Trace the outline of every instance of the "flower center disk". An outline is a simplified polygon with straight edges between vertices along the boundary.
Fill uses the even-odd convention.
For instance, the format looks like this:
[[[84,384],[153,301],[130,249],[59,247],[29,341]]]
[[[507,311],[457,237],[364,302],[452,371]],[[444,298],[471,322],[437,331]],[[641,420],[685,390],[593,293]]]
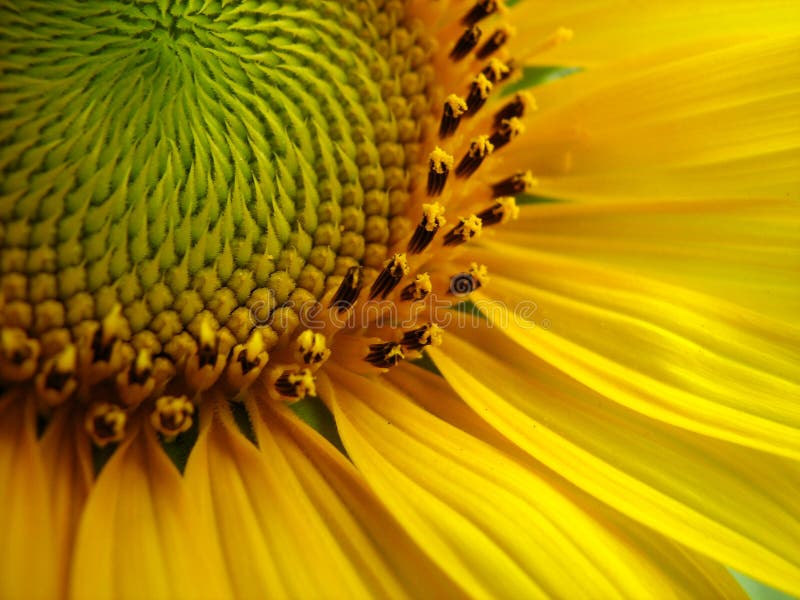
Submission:
[[[296,334],[304,309],[350,280],[377,276],[389,258],[387,248],[408,232],[402,215],[410,190],[410,170],[421,161],[422,118],[433,113],[427,90],[433,79],[432,45],[404,13],[403,2],[83,2],[22,2],[0,9],[0,29],[4,43],[0,163],[0,379],[4,387],[24,389],[44,414],[72,400],[87,404],[86,427],[98,445],[121,439],[131,415],[145,410],[154,426],[168,438],[188,429],[199,394],[217,388],[232,396],[249,386],[270,366],[273,387],[288,396],[313,393],[312,373],[329,355],[324,338]]]

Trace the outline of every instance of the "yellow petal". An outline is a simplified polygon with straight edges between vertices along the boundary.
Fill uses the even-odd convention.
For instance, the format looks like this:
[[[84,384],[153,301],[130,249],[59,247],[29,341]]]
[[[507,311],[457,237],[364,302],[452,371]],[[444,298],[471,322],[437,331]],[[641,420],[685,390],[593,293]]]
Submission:
[[[724,566],[684,547],[654,531],[641,525],[570,484],[520,449],[460,400],[444,378],[414,366],[403,364],[389,372],[388,378],[392,383],[429,412],[464,431],[490,444],[529,470],[535,473],[600,521],[636,555],[634,560],[640,569],[658,572],[655,577],[669,580],[668,586],[680,597],[709,598],[713,597],[746,598],[746,594]]]
[[[476,330],[456,329],[443,348],[429,350],[433,360],[461,397],[480,415],[526,452],[587,492],[625,514],[696,551],[792,593],[800,591],[800,522],[796,500],[800,469],[795,462],[688,432],[633,412],[538,359],[507,338],[502,330],[485,325]]]
[[[494,310],[509,334],[541,359],[607,397],[643,414],[696,432],[794,458],[800,457],[800,408],[795,400],[800,396],[800,329],[718,299],[592,264],[495,243],[478,258],[492,258],[492,297],[503,302]],[[537,311],[529,316],[522,313],[522,308]],[[503,315],[505,306],[512,312]]]
[[[583,204],[563,203],[538,206],[522,212],[518,221],[502,230],[502,242],[522,247],[529,246],[534,236],[536,249],[593,263],[701,292],[755,310],[764,315],[789,322],[795,321],[800,300],[800,286],[796,275],[800,270],[800,204],[789,201],[782,202],[713,200],[688,203],[672,202],[629,204]],[[502,268],[506,261],[502,257],[492,262],[493,268]]]
[[[67,590],[67,580],[74,541],[83,508],[94,478],[89,442],[83,427],[83,420],[77,411],[66,409],[57,411],[48,425],[41,442],[42,452],[50,494],[54,524],[51,535],[59,550],[59,589]]]
[[[152,430],[144,424],[129,440],[123,442],[103,469],[88,499],[79,529],[71,578],[71,593],[74,598],[224,598],[229,596],[228,584],[220,568],[221,558],[208,531],[203,529],[197,515],[196,499],[189,495],[180,474],[164,453]]]
[[[300,443],[290,432],[309,438],[307,431],[283,412],[270,410],[261,418],[255,405],[250,404],[260,448],[256,448],[239,433],[227,408],[218,404],[216,411],[205,410],[202,416],[201,433],[187,467],[187,481],[194,497],[206,498],[205,517],[216,530],[237,597],[321,597],[332,594],[349,597],[403,597],[406,592],[373,538],[385,534],[398,540],[398,552],[405,556],[410,546],[398,533],[400,529],[383,513],[384,530],[369,531],[357,517],[364,515],[369,497],[362,485],[360,490],[352,470],[326,473],[334,477],[334,487],[308,456],[317,453],[313,444]],[[372,498],[373,518],[380,519],[381,511]],[[430,574],[431,568],[420,562],[419,575]],[[355,502],[349,506],[344,500],[348,497]],[[435,589],[437,580],[430,580]]]
[[[655,1],[632,4],[629,0],[598,0],[556,3],[546,0],[524,0],[515,7],[513,20],[518,32],[509,45],[513,55],[524,55],[529,46],[560,27],[568,27],[575,33],[572,39],[535,60],[549,64],[594,66],[632,56],[647,55],[664,56],[666,52],[687,54],[730,45],[743,41],[796,32],[796,25],[800,18],[800,5],[792,0],[705,0],[699,3],[688,0]]]
[[[613,65],[571,77],[544,87],[536,95],[541,110],[532,120],[515,153],[506,156],[507,169],[532,169],[541,182],[537,193],[558,198],[598,199],[605,198],[641,200],[649,198],[692,199],[706,197],[754,198],[763,197],[800,198],[800,86],[799,38],[787,38],[737,46],[691,58],[630,70]]]
[[[599,597],[669,595],[671,584],[636,560],[636,553],[542,478],[525,469],[494,448],[426,412],[390,386],[329,366],[333,370],[335,390],[324,385],[319,388],[332,407],[348,454],[379,496],[423,548],[473,597]]]
[[[35,415],[32,402],[18,394],[0,395],[0,533],[0,598],[54,598],[59,596],[59,560],[64,560],[52,538],[53,521],[45,471],[40,450],[36,442]]]

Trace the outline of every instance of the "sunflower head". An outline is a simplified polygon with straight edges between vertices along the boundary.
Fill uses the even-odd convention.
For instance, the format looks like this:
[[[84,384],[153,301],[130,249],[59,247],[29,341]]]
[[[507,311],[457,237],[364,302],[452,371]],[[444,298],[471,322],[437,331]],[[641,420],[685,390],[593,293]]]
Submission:
[[[118,441],[139,414],[168,440],[190,428],[196,403],[218,394],[234,399],[255,386],[277,401],[293,401],[315,392],[315,373],[333,356],[380,372],[442,340],[436,306],[450,307],[465,296],[451,293],[453,274],[466,273],[472,290],[486,280],[485,268],[463,261],[464,247],[489,227],[517,217],[513,195],[531,187],[531,175],[475,177],[482,165],[524,131],[522,120],[535,104],[527,94],[516,95],[490,115],[480,110],[516,71],[503,46],[513,32],[503,20],[501,2],[476,2],[458,15],[442,12],[451,23],[435,36],[421,19],[417,3],[372,1],[357,3],[69,3],[51,15],[36,4],[4,9],[3,29],[9,35],[33,29],[38,35],[10,47],[4,69],[3,137],[0,286],[1,306],[0,371],[7,386],[23,389],[44,416],[64,405],[84,405],[86,431],[98,446]]]

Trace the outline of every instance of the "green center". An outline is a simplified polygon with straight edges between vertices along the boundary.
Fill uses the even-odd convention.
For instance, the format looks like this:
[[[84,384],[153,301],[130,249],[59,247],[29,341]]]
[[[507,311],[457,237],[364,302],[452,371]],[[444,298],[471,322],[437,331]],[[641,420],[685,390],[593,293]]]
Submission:
[[[376,8],[379,3],[318,1],[230,2],[122,2],[81,0],[61,2],[19,2],[0,8],[1,77],[0,112],[0,272],[9,323],[39,335],[55,329],[73,330],[86,320],[99,320],[119,303],[134,335],[149,329],[163,344],[204,311],[242,342],[252,324],[229,323],[236,310],[256,297],[273,309],[292,299],[320,298],[329,276],[340,275],[355,263],[378,267],[386,255],[392,216],[401,212],[420,134],[419,118],[426,112],[428,48],[405,23],[401,4]]]

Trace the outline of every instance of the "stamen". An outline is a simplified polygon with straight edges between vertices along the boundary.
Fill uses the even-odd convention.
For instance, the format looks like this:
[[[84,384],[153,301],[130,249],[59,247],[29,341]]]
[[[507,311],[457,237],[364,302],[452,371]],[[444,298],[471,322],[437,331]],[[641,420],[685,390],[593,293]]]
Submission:
[[[445,225],[444,210],[443,206],[437,202],[430,204],[423,204],[423,216],[408,244],[408,252],[415,254],[422,252],[431,243],[439,229]]]
[[[534,99],[532,95],[526,92],[522,92],[515,95],[514,99],[509,102],[496,112],[494,119],[494,128],[500,128],[502,121],[510,119],[515,117],[520,118],[528,111],[535,111],[537,107]]]
[[[486,157],[493,152],[494,147],[490,140],[489,136],[485,135],[476,137],[470,144],[470,148],[461,161],[456,169],[456,175],[459,177],[466,177],[472,175],[480,166]]]
[[[441,194],[443,190],[449,174],[453,166],[454,160],[452,156],[437,146],[429,156],[429,169],[427,185],[427,191],[429,196],[437,196]]]
[[[227,376],[228,381],[234,389],[246,389],[258,377],[269,360],[263,336],[260,330],[254,330],[244,344],[239,344],[234,347],[228,367]]]
[[[475,48],[481,38],[482,32],[480,28],[476,26],[469,26],[460,37],[451,51],[449,56],[452,60],[457,61],[461,60]]]
[[[492,185],[492,193],[495,198],[500,197],[524,193],[528,193],[537,185],[537,181],[533,176],[530,170],[518,172]]]
[[[153,376],[153,361],[150,351],[141,349],[129,367],[118,374],[116,380],[117,386],[122,402],[129,407],[137,405],[152,393],[156,382]]]
[[[521,120],[513,116],[511,119],[504,119],[501,123],[499,128],[489,139],[494,147],[494,150],[498,150],[505,146],[514,138],[521,134],[524,130],[524,126]]]
[[[467,100],[468,115],[474,114],[484,105],[492,90],[493,84],[483,73],[479,73],[471,83],[470,90]]]
[[[511,30],[510,27],[505,26],[495,30],[486,42],[476,53],[478,59],[483,60],[487,58],[505,44],[508,40],[511,34]]]
[[[493,84],[504,80],[511,74],[511,67],[502,61],[494,58],[489,61],[487,66],[480,72]]]
[[[0,379],[17,382],[26,380],[33,376],[36,370],[40,353],[40,346],[37,340],[28,338],[24,330],[19,328],[1,328],[0,333]]]
[[[116,405],[106,402],[100,402],[92,405],[86,415],[84,425],[86,430],[96,445],[100,447],[104,447],[110,443],[121,441],[125,435],[125,428],[127,421],[127,416],[123,409]]]
[[[331,352],[327,345],[326,339],[323,334],[307,329],[301,333],[295,341],[294,348],[295,358],[300,362],[310,365],[319,365],[328,359]]]
[[[35,378],[35,387],[40,398],[49,406],[55,406],[64,402],[75,390],[77,386],[76,370],[77,366],[77,350],[74,344],[68,344],[56,355],[45,361],[41,370]]]
[[[444,238],[444,245],[449,246],[459,245],[474,238],[480,234],[482,229],[482,223],[480,218],[474,214],[465,218],[461,218],[459,224],[449,231]]]
[[[358,297],[363,286],[362,266],[353,266],[348,269],[338,289],[331,302],[330,306],[337,309],[338,314],[347,310],[354,304]]]
[[[484,210],[477,215],[481,220],[483,226],[490,226],[499,223],[505,223],[511,220],[517,220],[519,213],[519,209],[513,196],[499,197],[493,206]]]
[[[467,296],[484,285],[489,280],[488,271],[484,265],[480,265],[472,262],[468,273],[459,273],[452,276],[449,288],[450,293],[456,296],[461,297]]]
[[[383,343],[373,344],[369,346],[370,353],[364,359],[374,366],[380,368],[389,368],[394,366],[401,362],[405,357],[401,344],[396,342],[387,342]]]
[[[155,429],[165,436],[166,440],[170,441],[180,434],[186,431],[191,427],[193,420],[192,416],[195,409],[193,405],[186,396],[162,396],[156,401],[154,410],[151,414],[151,423]]]
[[[470,266],[469,273],[475,283],[475,289],[478,289],[484,285],[487,284],[490,278],[488,272],[488,268],[484,265],[473,262]]]
[[[202,391],[208,389],[216,382],[226,365],[226,356],[219,351],[219,336],[211,324],[211,318],[201,318],[197,338],[198,348],[189,358],[186,365],[186,379],[195,390]]]
[[[405,333],[400,343],[406,350],[418,351],[429,345],[438,346],[442,344],[442,328],[433,323],[429,323],[422,327]]]
[[[408,274],[409,270],[409,266],[407,262],[406,255],[402,253],[398,253],[385,262],[383,269],[372,285],[370,292],[370,299],[373,299],[380,295],[384,300],[395,288],[404,276]]]
[[[88,335],[84,337],[79,354],[82,383],[91,385],[109,377],[127,366],[127,362],[133,358],[133,351],[127,347],[127,357],[123,349],[122,340],[130,337],[130,325],[122,313],[122,306],[116,303],[99,325],[95,323],[87,328]],[[90,327],[96,327],[92,335]]]
[[[498,10],[498,4],[497,0],[478,0],[472,8],[462,19],[461,23],[469,28]]]
[[[295,399],[301,399],[307,396],[316,396],[315,378],[309,369],[304,369],[299,371],[292,371],[286,370],[282,374],[275,382],[274,386],[276,391],[282,396]]]
[[[455,94],[452,94],[447,97],[444,104],[443,113],[440,125],[439,134],[439,138],[445,138],[455,133],[459,125],[461,118],[467,111],[467,104],[462,98]]]
[[[430,276],[428,273],[420,273],[422,274],[417,274],[414,281],[402,289],[401,294],[401,299],[407,301],[415,301],[422,300],[432,292],[432,284]]]

